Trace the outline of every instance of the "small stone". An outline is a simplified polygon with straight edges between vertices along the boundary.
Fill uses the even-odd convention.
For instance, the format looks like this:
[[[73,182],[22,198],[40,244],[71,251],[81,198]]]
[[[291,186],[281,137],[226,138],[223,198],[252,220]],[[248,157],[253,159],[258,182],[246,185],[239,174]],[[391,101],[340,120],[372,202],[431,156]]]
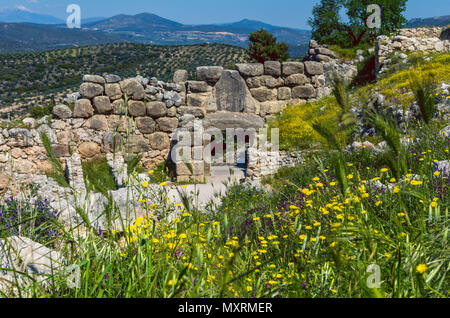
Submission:
[[[52,113],[53,117],[59,119],[66,119],[71,118],[73,114],[72,113],[71,109],[68,106],[64,105],[57,105],[53,108]]]

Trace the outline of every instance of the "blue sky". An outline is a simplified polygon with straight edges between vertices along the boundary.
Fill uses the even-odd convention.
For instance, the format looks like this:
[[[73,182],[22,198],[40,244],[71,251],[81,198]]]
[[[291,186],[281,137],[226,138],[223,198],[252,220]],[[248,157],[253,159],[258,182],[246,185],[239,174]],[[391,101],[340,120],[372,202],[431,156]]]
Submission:
[[[313,7],[320,0],[18,0],[0,0],[0,8],[21,6],[37,13],[51,15],[63,19],[67,18],[66,7],[72,3],[80,5],[83,18],[96,17],[109,17],[120,13],[129,14],[135,14],[143,12],[150,12],[175,21],[186,24],[200,24],[234,22],[246,18],[263,21],[271,24],[296,28],[309,29],[307,22]],[[408,0],[406,15],[408,19],[418,17],[422,18],[435,16],[450,15],[450,0]]]

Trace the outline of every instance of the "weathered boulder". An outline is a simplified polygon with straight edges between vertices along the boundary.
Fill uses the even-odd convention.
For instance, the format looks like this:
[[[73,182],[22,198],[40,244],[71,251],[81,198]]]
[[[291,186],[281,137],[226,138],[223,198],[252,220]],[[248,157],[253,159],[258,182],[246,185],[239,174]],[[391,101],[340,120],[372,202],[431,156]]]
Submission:
[[[265,61],[264,64],[264,73],[267,75],[271,75],[276,77],[281,76],[281,63],[277,61]]]
[[[280,77],[275,77],[268,75],[263,75],[265,76],[252,77],[247,79],[246,82],[248,86],[248,88],[258,88],[262,86],[264,86],[270,88],[276,88],[284,85],[284,80]]]
[[[100,153],[101,149],[100,145],[96,144],[98,143],[90,142],[85,142],[81,144],[80,144],[78,148],[78,153],[84,158],[91,158],[95,156]]]
[[[147,152],[151,150],[150,145],[148,139],[145,138],[141,135],[132,135],[127,138],[126,143],[126,150],[127,152],[136,153],[140,153]]]
[[[440,38],[442,41],[449,40],[450,40],[450,28],[446,28],[446,29],[442,31]]]
[[[242,113],[224,112],[218,112],[216,113],[208,114],[203,121],[203,125],[205,129],[213,127],[218,129],[225,130],[228,128],[237,128],[248,129],[252,128],[257,129],[264,127],[264,120],[260,116],[253,114]]]
[[[251,77],[260,76],[264,75],[264,65],[259,63],[244,63],[242,64],[236,64],[236,66],[239,72],[242,76],[246,78]]]
[[[257,104],[251,95],[244,80],[240,75],[238,71],[230,70],[224,70],[221,78],[215,87],[215,98],[218,111],[247,112],[255,112],[257,108]]]
[[[205,107],[211,96],[211,93],[192,93],[187,95],[187,104],[188,106],[201,107]]]
[[[308,98],[314,98],[316,97],[316,93],[314,88],[312,85],[308,84],[307,85],[294,87],[292,90],[292,97],[295,98],[301,98],[299,99]]]
[[[105,131],[109,130],[109,127],[108,122],[105,116],[103,115],[94,115],[94,116],[87,120],[83,127],[92,129],[94,130]]]
[[[145,97],[145,91],[143,86],[135,79],[127,79],[120,82],[120,86],[123,93],[127,95],[127,97],[137,101],[142,101]]]
[[[114,101],[113,100],[112,105],[114,114],[121,115],[125,115],[126,113],[125,101],[123,99],[119,99]]]
[[[141,117],[145,116],[147,112],[146,107],[146,105],[141,101],[132,100],[128,102],[128,112],[131,116],[136,117]]]
[[[33,135],[30,130],[22,128],[13,128],[9,130],[8,131],[9,140],[8,143],[11,147],[28,147],[33,145]]]
[[[111,74],[109,74],[105,76],[106,83],[119,83],[121,81],[121,77],[117,75]]]
[[[71,110],[68,106],[64,105],[57,105],[53,108],[52,113],[53,117],[59,119],[66,119],[71,118],[73,114]]]
[[[51,144],[56,144],[57,142],[57,136],[54,130],[46,124],[43,124],[37,128],[37,131],[39,135],[46,134]]]
[[[306,72],[310,75],[320,75],[324,73],[324,68],[322,63],[318,62],[311,61],[308,61],[304,62]]]
[[[279,88],[278,89],[278,99],[281,100],[290,100],[292,95],[291,94],[291,88],[287,87],[281,87]]]
[[[210,92],[212,91],[212,87],[205,82],[203,81],[188,81],[187,85],[188,89],[188,92],[193,93],[205,93]]]
[[[89,99],[81,99],[76,101],[73,114],[73,117],[78,118],[88,118],[94,115],[94,109]]]
[[[136,123],[137,127],[142,134],[150,134],[154,133],[156,128],[156,124],[154,120],[152,118],[148,117],[140,117],[136,118]]]
[[[303,74],[295,74],[288,76],[285,80],[285,85],[290,86],[298,86],[303,85],[310,82],[309,81],[308,78]]]
[[[99,96],[103,94],[104,90],[103,86],[99,84],[91,83],[82,83],[80,87],[80,93],[82,97],[83,98],[87,99],[91,99],[97,96]]]
[[[285,62],[283,63],[282,64],[282,74],[285,76],[287,76],[295,74],[302,74],[304,73],[304,69],[305,67],[303,62]]]
[[[83,78],[83,82],[87,82],[101,84],[105,84],[105,80],[102,76],[96,75],[84,75]]]
[[[177,113],[181,116],[188,115],[192,115],[196,118],[204,118],[205,116],[205,111],[203,108],[186,106],[182,106],[177,109]]]
[[[173,82],[175,83],[186,82],[188,79],[188,72],[185,70],[177,70],[174,74],[173,78]]]
[[[169,148],[170,146],[170,140],[167,134],[166,134],[162,132],[158,132],[151,134],[148,138],[150,145],[153,150],[164,150]]]
[[[150,102],[147,104],[146,111],[147,115],[152,117],[153,118],[157,118],[166,116],[167,112],[167,108],[165,103],[161,102]]]
[[[105,94],[112,100],[116,100],[121,98],[122,96],[122,92],[120,86],[120,84],[116,83],[105,84]]]
[[[105,96],[98,96],[93,99],[95,110],[98,114],[107,114],[111,112],[112,112],[113,108],[111,103],[109,97]]]
[[[178,119],[176,118],[163,117],[156,120],[157,124],[159,130],[164,132],[171,133],[178,127],[178,123],[179,123]]]
[[[277,97],[277,90],[275,89],[271,89],[264,87],[258,87],[260,88],[255,88],[250,90],[251,93],[254,98],[260,102],[271,101],[276,99]]]
[[[0,267],[11,271],[0,271],[0,290],[7,295],[16,295],[18,288],[23,289],[21,293],[25,293],[25,287],[33,283],[32,278],[39,283],[45,283],[51,275],[55,275],[63,270],[66,263],[65,259],[59,253],[44,246],[25,237],[16,236],[12,236],[5,239],[0,239]],[[15,274],[13,271],[27,275]]]
[[[315,54],[325,55],[328,56],[333,57],[335,56],[334,52],[326,48],[316,48],[315,50]]]
[[[200,67],[197,67],[197,79],[201,81],[205,81],[213,85],[219,80],[222,75],[223,67],[215,66],[204,66]]]

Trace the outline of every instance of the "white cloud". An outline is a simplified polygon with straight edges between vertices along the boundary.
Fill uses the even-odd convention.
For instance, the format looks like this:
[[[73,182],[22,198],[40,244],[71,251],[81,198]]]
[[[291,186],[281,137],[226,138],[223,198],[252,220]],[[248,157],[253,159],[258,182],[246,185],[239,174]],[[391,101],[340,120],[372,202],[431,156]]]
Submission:
[[[16,5],[15,8],[20,10],[28,12],[32,12],[31,10],[22,5]]]

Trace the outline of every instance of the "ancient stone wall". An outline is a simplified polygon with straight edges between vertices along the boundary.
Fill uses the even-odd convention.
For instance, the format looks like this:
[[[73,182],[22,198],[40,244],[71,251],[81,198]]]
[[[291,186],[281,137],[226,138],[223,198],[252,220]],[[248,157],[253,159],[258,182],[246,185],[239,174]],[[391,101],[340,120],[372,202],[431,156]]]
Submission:
[[[381,36],[377,38],[375,50],[376,50],[376,67],[377,73],[382,72],[385,65],[389,61],[389,57],[392,53],[397,52],[411,53],[416,52],[443,52],[450,51],[450,41],[441,36],[445,32],[443,28],[439,28],[424,28],[402,29],[399,35],[393,37]]]
[[[80,168],[73,167],[74,163],[101,155],[108,157],[119,183],[123,181],[117,168],[117,162],[123,162],[123,156],[113,162],[110,154],[140,154],[145,167],[150,168],[168,160],[172,147],[178,142],[173,138],[176,128],[194,128],[193,121],[200,121],[203,128],[214,127],[224,131],[228,128],[262,128],[272,116],[278,114],[289,105],[301,105],[330,93],[325,74],[326,63],[333,61],[334,55],[330,50],[320,47],[312,40],[309,57],[302,62],[298,61],[283,62],[269,61],[264,63],[236,64],[236,70],[226,70],[217,66],[198,67],[195,81],[188,79],[186,70],[180,70],[175,73],[172,83],[166,83],[153,78],[140,77],[123,79],[116,75],[84,75],[79,92],[68,95],[66,105],[57,105],[53,110],[53,114],[38,120],[27,118],[19,128],[5,128],[0,131],[0,171],[40,174],[52,170],[41,138],[42,132],[48,136],[53,153],[68,170],[76,171]],[[176,174],[188,180],[194,174],[198,180],[208,173],[208,167],[202,167],[194,161],[195,174],[184,169],[177,169]],[[199,152],[192,146],[191,152]]]

